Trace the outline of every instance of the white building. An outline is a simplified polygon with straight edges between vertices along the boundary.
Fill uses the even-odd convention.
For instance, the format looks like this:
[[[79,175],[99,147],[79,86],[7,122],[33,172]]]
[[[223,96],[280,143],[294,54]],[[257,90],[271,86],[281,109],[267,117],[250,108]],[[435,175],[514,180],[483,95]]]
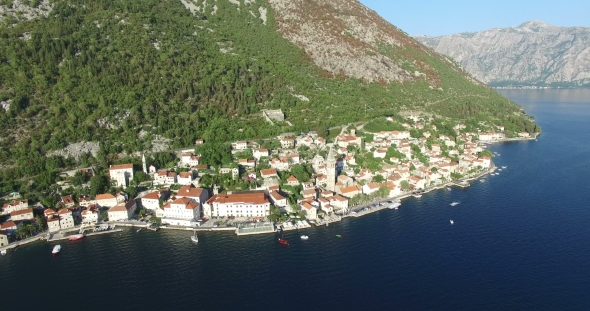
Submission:
[[[110,179],[115,181],[117,186],[125,188],[129,183],[129,181],[133,179],[133,164],[123,164],[119,165],[110,165],[109,170]]]
[[[24,200],[14,201],[14,202],[3,204],[3,209],[0,215],[4,215],[9,214],[15,211],[18,211],[26,209],[29,207],[28,200]]]
[[[160,193],[159,191],[156,191],[149,193],[142,197],[141,200],[141,204],[143,208],[150,210],[155,210],[159,208],[160,206]]]
[[[97,223],[100,215],[100,210],[96,204],[87,207],[81,212],[82,222],[84,224],[93,224]]]
[[[117,198],[111,194],[106,193],[108,194],[100,194],[96,196],[95,202],[101,207],[107,207],[109,208],[114,206],[118,204]]]
[[[177,178],[177,183],[181,185],[189,185],[192,183],[193,179],[193,173],[191,172],[179,172]]]
[[[194,226],[197,219],[200,215],[199,203],[196,202],[187,197],[179,198],[171,202],[166,203],[163,207],[164,215],[163,213],[162,223],[167,223],[171,225],[184,226]]]
[[[231,194],[220,194],[212,196],[203,206],[203,212],[206,217],[210,217],[214,216],[219,217],[229,216],[244,217],[268,217],[270,210],[270,201],[264,193],[260,192],[249,192],[251,193]]]
[[[34,218],[33,211],[33,209],[32,208],[28,208],[26,209],[10,212],[10,220],[14,221],[29,220]]]
[[[59,217],[59,223],[60,227],[62,230],[72,228],[75,226],[74,218],[72,212],[72,211],[67,208],[62,208],[64,209],[60,209],[57,213]]]
[[[121,203],[116,205],[112,207],[108,210],[108,215],[109,221],[128,220],[133,217],[136,208],[136,204],[135,200],[131,200],[126,203]]]

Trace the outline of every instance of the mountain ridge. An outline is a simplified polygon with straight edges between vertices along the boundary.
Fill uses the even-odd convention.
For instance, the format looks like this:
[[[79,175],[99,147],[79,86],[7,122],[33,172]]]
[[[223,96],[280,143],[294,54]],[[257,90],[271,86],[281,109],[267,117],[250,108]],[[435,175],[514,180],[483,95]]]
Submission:
[[[454,59],[464,68],[478,79],[492,86],[536,86],[571,87],[590,86],[590,28],[584,27],[559,27],[551,25],[539,20],[531,20],[523,23],[516,27],[496,28],[478,32],[459,33],[445,36],[430,37],[421,35],[414,38],[438,52]]]

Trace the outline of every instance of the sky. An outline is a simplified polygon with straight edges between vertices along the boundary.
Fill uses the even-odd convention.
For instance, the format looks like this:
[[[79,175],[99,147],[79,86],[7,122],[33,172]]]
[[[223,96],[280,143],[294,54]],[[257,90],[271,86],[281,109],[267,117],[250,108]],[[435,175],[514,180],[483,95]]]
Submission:
[[[375,11],[389,22],[410,35],[426,35],[433,36],[446,35],[463,32],[472,32],[485,30],[493,28],[502,28],[519,25],[529,20],[539,20],[555,26],[579,26],[590,27],[590,0],[536,0],[499,0],[495,1],[485,0],[453,0],[449,1],[439,0],[408,0],[404,1],[384,0],[359,0],[366,6]]]

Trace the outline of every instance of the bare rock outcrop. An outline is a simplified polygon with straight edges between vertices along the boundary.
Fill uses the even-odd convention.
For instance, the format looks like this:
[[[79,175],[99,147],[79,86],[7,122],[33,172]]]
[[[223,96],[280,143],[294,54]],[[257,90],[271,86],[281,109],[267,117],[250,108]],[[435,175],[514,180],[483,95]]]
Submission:
[[[517,27],[499,28],[473,33],[463,33],[436,37],[418,36],[414,38],[438,52],[450,56],[462,65],[466,70],[477,78],[491,85],[501,86],[511,84],[515,85],[560,86],[581,86],[590,84],[590,28],[578,27],[556,27],[540,21],[529,21]]]

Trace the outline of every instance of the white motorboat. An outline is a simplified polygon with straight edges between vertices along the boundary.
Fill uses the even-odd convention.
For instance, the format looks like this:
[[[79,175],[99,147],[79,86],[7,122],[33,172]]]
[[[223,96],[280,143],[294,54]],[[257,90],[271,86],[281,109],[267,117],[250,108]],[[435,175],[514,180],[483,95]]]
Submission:
[[[192,236],[191,237],[191,241],[195,243],[198,243],[198,239],[196,231],[194,231],[194,235]]]
[[[4,250],[0,251],[0,254],[3,256],[7,254],[7,252],[4,248]]]
[[[450,206],[455,206],[460,204],[461,203],[457,201],[453,201],[455,202],[450,203]]]
[[[59,245],[55,245],[52,251],[52,255],[54,256],[59,253],[61,249],[61,245],[57,244]]]
[[[420,194],[415,194],[413,195],[415,198],[419,198],[423,196]]]
[[[480,181],[481,183],[485,183],[485,179],[481,179]]]
[[[307,240],[310,238],[306,235],[301,235],[300,239],[301,237],[301,240]]]
[[[505,169],[507,168],[507,166],[503,166],[500,168]]]
[[[452,220],[450,220],[450,224],[453,225],[454,223],[454,221]]]

